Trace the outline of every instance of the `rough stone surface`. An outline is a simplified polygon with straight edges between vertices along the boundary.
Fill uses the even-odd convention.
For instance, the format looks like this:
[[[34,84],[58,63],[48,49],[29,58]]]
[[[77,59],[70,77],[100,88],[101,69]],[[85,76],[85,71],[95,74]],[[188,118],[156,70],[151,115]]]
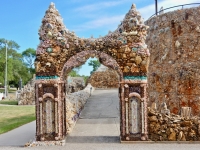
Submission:
[[[81,112],[87,100],[91,95],[95,89],[89,84],[88,84],[85,89],[74,93],[66,94],[66,129],[67,133],[70,133],[72,130],[77,120],[78,119]]]
[[[18,105],[35,105],[35,78],[32,79],[23,87],[18,96]]]
[[[39,30],[40,42],[37,49],[36,54],[36,59],[35,63],[36,73],[37,76],[50,76],[54,75],[61,76],[61,71],[65,63],[72,57],[81,52],[86,51],[93,50],[101,52],[107,54],[116,60],[120,67],[121,68],[114,68],[117,70],[121,69],[125,75],[132,75],[143,76],[147,74],[148,61],[150,54],[146,44],[145,43],[145,39],[147,34],[146,31],[148,27],[144,23],[140,13],[136,10],[136,6],[133,4],[129,12],[125,16],[122,23],[118,27],[114,32],[109,32],[106,36],[96,39],[92,37],[87,39],[79,38],[75,33],[68,30],[63,23],[63,20],[58,11],[53,3],[51,3],[42,21],[42,24]],[[85,59],[89,58],[85,56],[76,59],[75,63],[81,62]],[[90,56],[94,55],[90,52]]]
[[[115,70],[109,69],[109,68],[102,65],[101,65],[99,69],[97,71],[93,72],[91,76],[89,78],[87,82],[91,84],[93,87],[98,88],[115,88],[119,87],[119,83],[118,85],[119,80],[119,76]]]
[[[37,140],[61,140],[64,138],[66,129],[64,120],[65,110],[64,105],[65,107],[65,80],[68,74],[72,69],[81,65],[86,62],[87,59],[91,57],[97,57],[102,64],[115,70],[119,76],[119,80],[120,112],[121,140],[125,141],[127,140],[131,141],[136,140],[147,140],[147,136],[146,93],[146,83],[150,53],[145,42],[148,26],[145,25],[142,18],[135,5],[133,4],[131,8],[117,28],[114,32],[109,32],[108,35],[96,39],[92,37],[87,39],[76,36],[74,32],[71,32],[64,26],[63,21],[58,11],[53,3],[51,3],[42,21],[42,24],[39,30],[40,42],[37,49],[35,63],[37,83],[36,86],[36,103],[37,125]],[[138,115],[137,119],[138,123],[133,124],[132,119],[136,118],[132,113],[136,111]],[[129,127],[130,125],[132,130],[137,129],[137,134],[132,134]],[[71,121],[71,117],[67,119]],[[43,122],[50,122],[46,124]],[[78,110],[74,113],[77,114]]]
[[[147,21],[146,20],[146,25],[150,26],[147,37],[146,42],[151,53],[148,77],[149,101],[149,105],[156,101],[159,109],[162,103],[164,102],[168,105],[171,112],[175,114],[180,114],[181,108],[186,106],[191,108],[191,114],[200,116],[200,75],[199,77],[200,69],[200,45],[199,41],[200,33],[200,17],[199,19],[200,11],[200,7],[196,7],[188,9],[183,9],[170,12],[154,17]]]
[[[188,117],[183,117],[179,115],[176,115],[172,113],[170,115],[164,114],[151,107],[148,107],[148,125],[149,139],[153,141],[199,141],[200,139],[200,117],[194,116],[195,117],[186,116]]]
[[[68,76],[67,80],[66,89],[67,94],[68,93],[72,93],[77,92],[84,89],[85,86],[85,82],[83,77],[74,77]]]

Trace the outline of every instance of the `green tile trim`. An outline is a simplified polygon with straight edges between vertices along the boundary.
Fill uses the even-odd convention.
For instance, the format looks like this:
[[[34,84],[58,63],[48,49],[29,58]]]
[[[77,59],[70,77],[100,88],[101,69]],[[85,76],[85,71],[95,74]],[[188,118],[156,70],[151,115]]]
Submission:
[[[57,79],[59,77],[57,76],[36,76],[36,80],[43,79],[48,79],[46,80],[51,79]]]
[[[125,76],[124,79],[135,80],[147,80],[147,77],[145,76]]]

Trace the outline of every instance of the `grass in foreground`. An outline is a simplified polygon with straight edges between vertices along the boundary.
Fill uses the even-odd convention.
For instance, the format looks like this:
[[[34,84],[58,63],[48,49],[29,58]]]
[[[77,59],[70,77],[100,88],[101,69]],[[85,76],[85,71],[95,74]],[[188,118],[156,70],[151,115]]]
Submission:
[[[18,105],[18,101],[14,100],[2,100],[1,102],[0,100],[0,104],[13,105]]]
[[[0,134],[7,132],[18,127],[22,125],[30,122],[34,120],[35,120],[35,106],[20,106],[16,105],[18,106],[0,106]]]

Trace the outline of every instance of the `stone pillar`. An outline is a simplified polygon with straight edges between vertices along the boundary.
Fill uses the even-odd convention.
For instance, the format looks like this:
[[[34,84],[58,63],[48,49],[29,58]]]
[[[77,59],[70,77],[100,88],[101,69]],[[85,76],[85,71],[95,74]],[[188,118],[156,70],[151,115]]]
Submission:
[[[59,80],[60,79],[46,79],[42,80],[38,79],[40,80],[36,80],[35,90],[36,92],[36,140],[39,141],[59,141],[64,139],[66,135],[66,119],[65,92],[65,86],[64,82]]]
[[[147,90],[146,92],[147,86],[147,80],[130,80],[132,79],[127,80],[125,79],[120,84],[121,89],[123,89],[124,89],[124,93],[123,90],[121,92],[121,114],[122,118],[121,127],[121,141],[141,141],[147,140],[148,136],[147,125]]]

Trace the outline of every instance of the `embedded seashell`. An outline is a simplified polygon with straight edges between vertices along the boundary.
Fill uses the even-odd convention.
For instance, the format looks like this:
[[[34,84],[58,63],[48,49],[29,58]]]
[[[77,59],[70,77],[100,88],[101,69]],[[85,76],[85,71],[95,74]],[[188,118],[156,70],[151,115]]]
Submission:
[[[171,29],[168,27],[167,26],[164,30],[166,31],[164,32],[167,32]]]
[[[40,72],[39,71],[41,68],[41,63],[36,61],[35,64],[34,62],[36,72]]]
[[[123,58],[127,58],[126,54],[123,54]]]
[[[164,15],[162,18],[162,21],[166,21],[167,19],[166,15],[165,17]]]
[[[135,62],[135,58],[131,58],[130,60],[131,62]]]
[[[127,36],[128,33],[126,32],[122,32],[122,35]]]
[[[159,34],[163,33],[165,30],[164,29],[160,29],[159,32]]]
[[[122,48],[118,49],[119,54],[120,53],[123,53],[125,51],[123,50],[125,49]]]
[[[57,53],[50,53],[50,55],[54,57],[55,56],[57,56]]]
[[[46,52],[51,53],[53,51],[52,48],[48,48],[47,47]]]
[[[91,53],[91,57],[94,58],[95,56],[94,52],[92,55]]]
[[[60,52],[60,46],[57,46],[53,48],[53,52],[57,52],[55,53]]]
[[[131,35],[137,35],[139,33],[136,31],[132,31],[128,34]]]
[[[142,61],[141,57],[140,56],[136,56],[135,61],[137,65],[141,63]]]
[[[179,48],[181,44],[180,43],[178,40],[175,42],[175,47],[178,48]]]
[[[131,67],[133,64],[134,63],[126,63],[127,66]]]
[[[60,37],[57,37],[57,40],[62,40],[64,38]]]
[[[50,37],[52,36],[52,33],[50,31],[46,34]]]
[[[197,32],[200,32],[200,29],[198,25],[195,29]]]
[[[140,68],[140,72],[147,72],[147,69],[148,67],[144,65],[141,65]]]
[[[47,61],[46,66],[50,67],[52,65],[50,64],[52,63],[48,62]]]
[[[47,57],[47,60],[48,62],[52,62],[52,64],[55,60],[51,57]]]
[[[141,63],[141,65],[145,66],[147,63],[146,59],[145,61],[144,59]]]
[[[134,4],[132,4],[131,9],[135,9],[136,7],[136,5]]]
[[[130,53],[131,51],[131,50],[126,44],[125,49],[125,53]]]
[[[154,29],[155,30],[159,27],[157,26],[159,25],[155,24]]]
[[[143,44],[140,46],[146,49],[147,47],[147,45],[145,44]]]
[[[135,57],[136,55],[136,53],[132,52],[130,53],[130,57]]]
[[[112,49],[113,54],[114,53],[117,53],[117,50],[116,49]]]
[[[133,64],[131,68],[131,72],[139,72],[139,69],[136,64]]]
[[[126,66],[125,65],[123,72],[129,72],[130,71],[130,67]]]
[[[139,49],[137,47],[133,47],[132,50],[133,51],[135,52]]]
[[[53,25],[49,23],[45,26],[49,29],[53,29]]]

